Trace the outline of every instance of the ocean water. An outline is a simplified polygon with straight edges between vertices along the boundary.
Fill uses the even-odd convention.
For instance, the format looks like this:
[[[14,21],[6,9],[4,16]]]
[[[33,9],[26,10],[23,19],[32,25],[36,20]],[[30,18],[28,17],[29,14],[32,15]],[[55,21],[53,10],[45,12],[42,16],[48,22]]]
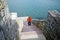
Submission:
[[[48,11],[51,10],[58,10],[60,13],[60,0],[8,0],[9,11],[12,12],[17,12],[18,14],[18,16],[30,16],[35,19],[46,19],[48,14]]]

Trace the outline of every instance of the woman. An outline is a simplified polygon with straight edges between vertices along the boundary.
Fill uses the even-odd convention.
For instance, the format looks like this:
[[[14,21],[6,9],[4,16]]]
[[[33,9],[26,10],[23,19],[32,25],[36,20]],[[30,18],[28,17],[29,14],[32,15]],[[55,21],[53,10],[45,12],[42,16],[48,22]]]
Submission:
[[[32,18],[30,17],[29,16],[27,20],[28,22],[28,26],[31,26]]]

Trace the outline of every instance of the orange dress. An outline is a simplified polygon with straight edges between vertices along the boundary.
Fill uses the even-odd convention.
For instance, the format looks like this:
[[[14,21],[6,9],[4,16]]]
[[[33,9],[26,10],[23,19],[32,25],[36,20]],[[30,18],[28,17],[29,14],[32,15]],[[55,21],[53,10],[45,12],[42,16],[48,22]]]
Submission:
[[[28,22],[32,22],[32,18],[30,16],[27,20]]]

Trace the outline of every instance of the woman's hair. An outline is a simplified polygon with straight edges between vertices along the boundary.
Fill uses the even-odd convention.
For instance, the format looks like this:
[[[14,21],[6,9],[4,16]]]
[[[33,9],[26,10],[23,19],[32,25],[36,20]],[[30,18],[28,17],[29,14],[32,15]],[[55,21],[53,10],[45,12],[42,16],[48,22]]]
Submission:
[[[30,16],[27,18],[32,18]]]

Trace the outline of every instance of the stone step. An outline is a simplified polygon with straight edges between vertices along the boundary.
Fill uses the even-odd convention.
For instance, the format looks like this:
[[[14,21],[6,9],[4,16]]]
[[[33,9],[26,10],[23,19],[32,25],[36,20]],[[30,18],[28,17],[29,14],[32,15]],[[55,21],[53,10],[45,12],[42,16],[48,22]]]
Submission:
[[[36,31],[32,31],[30,32],[22,32],[21,35],[21,40],[46,40],[43,34],[41,33],[37,33]]]

